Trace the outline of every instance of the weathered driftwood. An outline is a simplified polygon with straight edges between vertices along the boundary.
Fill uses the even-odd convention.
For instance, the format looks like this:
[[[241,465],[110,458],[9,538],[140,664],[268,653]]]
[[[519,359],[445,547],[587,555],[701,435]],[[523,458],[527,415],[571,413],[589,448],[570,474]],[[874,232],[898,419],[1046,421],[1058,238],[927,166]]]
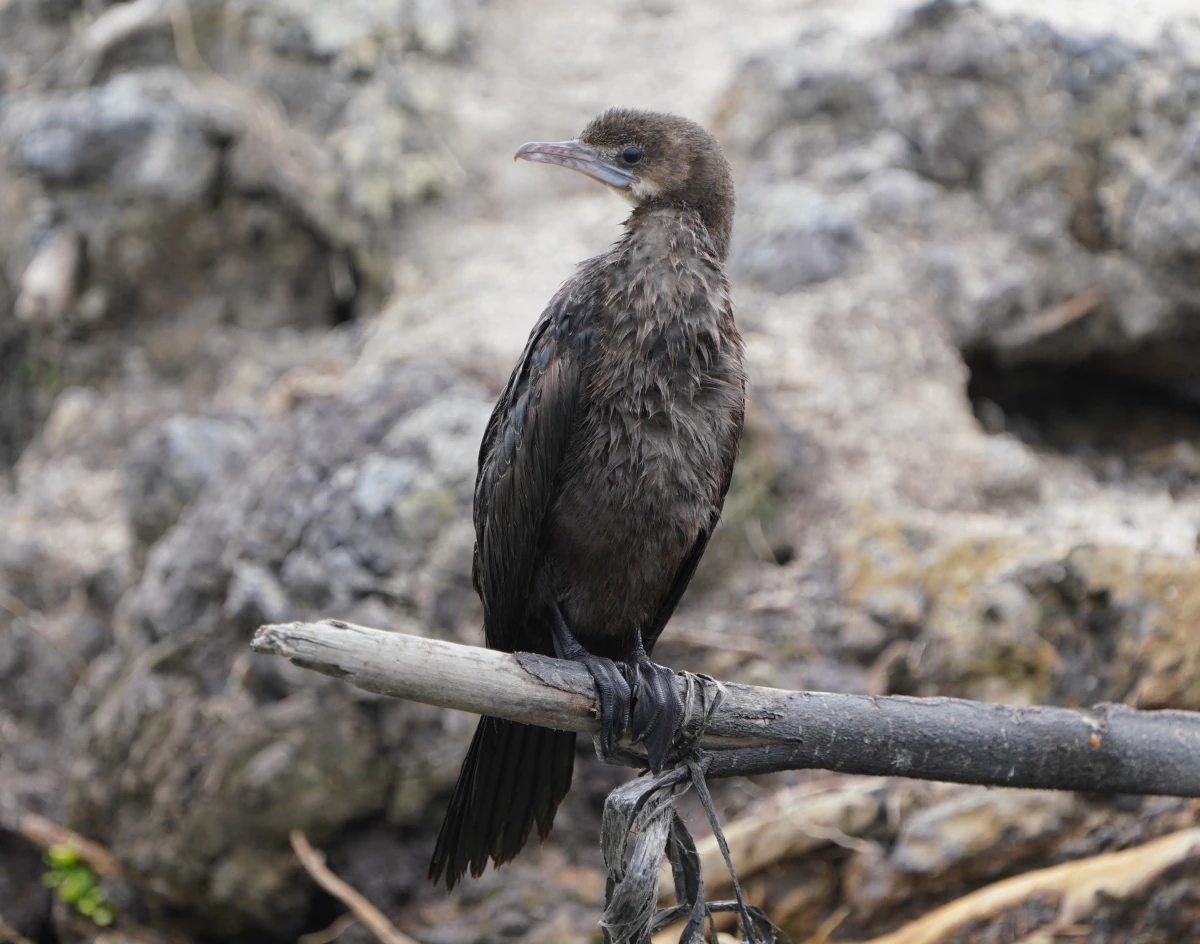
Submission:
[[[710,721],[701,745],[714,752],[708,776],[746,775],[788,769],[821,768],[846,773],[903,777],[1000,786],[1200,797],[1200,712],[1144,711],[1110,703],[1085,709],[993,705],[949,698],[877,697],[777,690],[726,683],[726,696]],[[532,654],[512,654],[327,621],[264,626],[253,638],[255,651],[285,656],[299,665],[341,678],[369,691],[430,704],[590,734],[597,733],[591,679],[579,665]]]

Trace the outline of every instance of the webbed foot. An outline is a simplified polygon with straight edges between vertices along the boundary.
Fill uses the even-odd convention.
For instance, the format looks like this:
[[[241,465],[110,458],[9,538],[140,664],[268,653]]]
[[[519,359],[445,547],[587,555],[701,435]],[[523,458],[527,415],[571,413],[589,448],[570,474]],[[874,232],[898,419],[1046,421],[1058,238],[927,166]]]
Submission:
[[[612,753],[617,743],[629,728],[631,716],[631,689],[622,668],[611,659],[594,655],[586,650],[577,640],[566,623],[560,609],[555,605],[552,610],[553,643],[557,657],[577,662],[583,665],[593,677],[599,709],[601,753],[606,757]]]
[[[675,674],[670,668],[653,663],[645,651],[639,630],[635,648],[619,664],[631,691],[633,704],[632,719],[632,736],[634,741],[642,743],[646,748],[651,770],[657,774],[662,770],[674,738],[675,730],[682,712],[682,707],[675,681]]]

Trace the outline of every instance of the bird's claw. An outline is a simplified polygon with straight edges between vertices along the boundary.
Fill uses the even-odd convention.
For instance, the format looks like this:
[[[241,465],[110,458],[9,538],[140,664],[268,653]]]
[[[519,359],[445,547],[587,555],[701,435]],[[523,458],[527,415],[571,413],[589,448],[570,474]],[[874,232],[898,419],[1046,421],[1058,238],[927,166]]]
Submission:
[[[632,704],[631,689],[621,668],[611,659],[586,654],[578,659],[593,677],[597,697],[600,726],[600,748],[602,755],[606,758],[612,754],[617,744],[629,728]]]
[[[632,695],[632,736],[634,741],[642,743],[646,748],[651,771],[657,774],[663,769],[674,738],[675,731],[682,709],[673,671],[664,666],[653,663],[640,646],[620,665]]]
[[[609,757],[627,730],[631,730],[633,741],[645,745],[651,770],[657,774],[663,769],[682,710],[673,672],[669,668],[653,663],[646,653],[640,631],[636,634],[634,647],[618,661],[590,654],[577,640],[567,624],[559,607],[555,605],[551,610],[553,643],[556,656],[581,663],[593,678],[597,698],[600,727],[600,751],[603,757]]]
[[[630,687],[622,670],[613,660],[591,654],[577,640],[567,624],[559,608],[556,604],[551,610],[553,647],[558,658],[571,660],[582,664],[593,678],[597,698],[600,726],[600,751],[605,758],[612,754],[617,743],[629,728],[632,704]]]

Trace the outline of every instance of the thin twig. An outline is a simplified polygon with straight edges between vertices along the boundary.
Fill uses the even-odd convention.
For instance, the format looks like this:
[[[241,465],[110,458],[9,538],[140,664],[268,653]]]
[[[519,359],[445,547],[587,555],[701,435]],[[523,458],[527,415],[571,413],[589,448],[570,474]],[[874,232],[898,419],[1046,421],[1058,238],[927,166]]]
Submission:
[[[829,938],[852,912],[850,906],[843,904],[824,920],[806,944],[826,944]]]
[[[351,913],[347,913],[340,916],[326,928],[322,930],[302,935],[297,939],[297,944],[331,944],[335,941],[346,931],[359,923],[357,918]]]
[[[351,886],[333,873],[325,863],[323,854],[314,849],[300,830],[293,830],[289,837],[293,850],[304,868],[316,883],[348,907],[355,918],[373,934],[382,944],[419,944],[415,940],[398,930],[382,912]]]
[[[10,925],[0,915],[0,944],[32,944],[34,943]]]
[[[996,346],[1004,352],[1007,364],[1013,362],[1018,356],[1018,351],[1079,321],[1101,306],[1106,297],[1098,291],[1090,291],[1075,296],[1028,319],[998,332]]]
[[[134,0],[109,7],[86,27],[78,40],[79,47],[90,57],[97,60],[101,58],[114,46],[149,29],[166,24],[167,5],[172,0]]]
[[[17,830],[27,840],[42,849],[57,845],[71,846],[75,850],[80,860],[102,879],[120,879],[124,875],[121,866],[106,848],[46,818],[34,813],[25,813],[18,819]]]

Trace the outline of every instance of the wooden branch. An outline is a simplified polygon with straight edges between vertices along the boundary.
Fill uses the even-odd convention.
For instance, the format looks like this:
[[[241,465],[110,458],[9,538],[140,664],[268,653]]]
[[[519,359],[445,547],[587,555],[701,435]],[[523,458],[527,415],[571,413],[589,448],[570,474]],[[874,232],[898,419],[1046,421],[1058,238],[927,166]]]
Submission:
[[[344,904],[358,921],[370,931],[381,944],[419,944],[415,940],[397,929],[381,911],[355,889],[332,872],[325,863],[324,855],[313,848],[301,831],[293,830],[289,836],[292,847],[301,864],[312,878],[324,889]]]
[[[1200,712],[1144,711],[1108,703],[1085,709],[994,705],[949,698],[877,697],[777,690],[727,683],[725,699],[712,718],[701,746],[714,751],[709,776],[745,775],[789,769],[822,768],[843,773],[906,777],[997,786],[1200,797]],[[330,621],[263,626],[251,642],[255,651],[285,656],[298,665],[344,679],[371,692],[523,722],[591,734],[596,733],[592,679],[580,665],[537,655],[512,654]]]

